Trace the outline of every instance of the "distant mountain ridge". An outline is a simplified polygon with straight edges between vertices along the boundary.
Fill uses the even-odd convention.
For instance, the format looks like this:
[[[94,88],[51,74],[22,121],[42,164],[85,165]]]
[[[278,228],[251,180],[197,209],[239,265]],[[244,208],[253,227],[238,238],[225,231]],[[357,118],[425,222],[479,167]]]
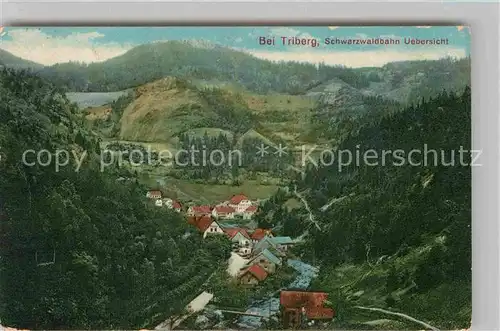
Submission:
[[[73,92],[113,92],[135,87],[169,76],[183,77],[192,80],[215,80],[237,84],[249,90],[259,93],[266,93],[270,91],[293,94],[303,94],[333,79],[339,79],[353,87],[369,94],[383,93],[401,100],[399,93],[406,93],[407,85],[412,83],[412,79],[407,79],[418,74],[418,70],[433,69],[438,78],[432,80],[428,78],[421,80],[427,82],[446,83],[462,81],[465,74],[470,71],[469,60],[409,61],[388,64],[380,68],[365,68],[355,69],[339,66],[290,62],[273,62],[255,57],[251,54],[214,44],[190,41],[166,41],[140,45],[119,56],[100,62],[88,64],[74,63],[62,63],[45,67],[41,71],[42,76],[46,77]]]
[[[304,93],[310,88],[320,83],[330,77],[338,77],[354,86],[359,87],[363,86],[363,80],[351,68],[327,66],[319,66],[312,64],[289,62],[283,62],[277,63],[257,58],[247,53],[216,45],[194,42],[167,41],[141,45],[136,47],[121,55],[102,62],[89,64],[69,63],[64,63],[44,68],[43,75],[72,91],[105,92],[116,91],[138,86],[160,79],[166,76],[175,76],[192,79],[201,79],[227,81],[236,83],[252,91],[260,93],[272,91],[295,94]]]
[[[116,92],[143,85],[168,76],[181,77],[192,81],[199,80],[227,82],[260,94],[272,92],[291,94],[319,95],[329,89],[332,81],[345,83],[367,96],[378,96],[404,103],[416,102],[420,97],[429,98],[443,89],[460,91],[470,83],[470,58],[455,60],[454,59],[401,61],[386,64],[382,67],[374,67],[354,69],[341,66],[320,65],[292,62],[273,62],[257,58],[250,54],[214,44],[196,41],[166,41],[137,46],[122,55],[100,62],[85,64],[74,62],[46,66],[19,58],[4,50],[0,50],[0,64],[10,67],[36,69],[41,76],[72,92]]]

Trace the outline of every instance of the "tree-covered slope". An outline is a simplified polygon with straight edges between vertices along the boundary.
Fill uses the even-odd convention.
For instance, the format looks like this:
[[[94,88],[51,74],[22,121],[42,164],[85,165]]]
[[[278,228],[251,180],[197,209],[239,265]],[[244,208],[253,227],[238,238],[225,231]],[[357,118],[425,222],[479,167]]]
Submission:
[[[7,51],[0,49],[0,67],[3,66],[8,68],[19,69],[24,69],[39,70],[43,68],[43,65],[36,63],[32,61],[26,60],[16,56]]]
[[[332,293],[332,303],[339,311],[338,323],[344,323],[342,327],[360,327],[362,322],[393,317],[374,312],[362,317],[358,306],[382,308],[405,313],[443,329],[464,328],[470,326],[471,296],[471,192],[470,146],[471,110],[470,89],[466,88],[460,95],[444,92],[432,99],[384,117],[376,123],[367,124],[347,135],[339,145],[334,163],[327,153],[322,165],[309,165],[309,169],[289,188],[307,201],[312,215],[305,208],[295,209],[291,214],[279,209],[282,226],[286,235],[299,235],[308,230],[301,252],[304,257],[321,263],[321,275],[314,287]],[[400,324],[383,324],[381,328],[401,328]],[[415,328],[419,325],[406,322],[406,327]],[[349,164],[348,150],[353,160]]]
[[[228,257],[230,246],[220,243],[213,245],[195,235],[184,237],[187,226],[178,214],[163,209],[151,208],[144,200],[144,189],[138,185],[132,175],[114,167],[99,171],[98,139],[87,132],[73,108],[58,90],[43,80],[26,73],[5,70],[0,73],[0,143],[3,158],[0,167],[0,312],[2,324],[33,329],[84,329],[141,328],[180,311],[195,296],[198,289],[221,261]],[[82,166],[78,168],[72,158],[68,165],[56,170],[54,161],[46,166],[37,163],[32,154],[23,162],[23,153],[28,150],[48,150],[54,158],[57,150],[68,151],[69,155],[85,156]],[[127,182],[116,182],[118,174],[132,178]],[[60,162],[65,161],[60,151]]]
[[[141,85],[168,76],[187,77],[193,79],[201,79],[227,81],[239,84],[250,90],[261,93],[265,93],[269,91],[286,92],[295,94],[302,93],[330,78],[337,77],[350,84],[359,88],[368,86],[369,81],[352,69],[339,66],[322,66],[293,62],[282,62],[278,63],[259,59],[247,53],[215,45],[200,47],[188,42],[168,41],[141,45],[134,48],[122,55],[103,62],[90,64],[64,63],[45,68],[41,73],[61,85],[73,91],[117,91]]]

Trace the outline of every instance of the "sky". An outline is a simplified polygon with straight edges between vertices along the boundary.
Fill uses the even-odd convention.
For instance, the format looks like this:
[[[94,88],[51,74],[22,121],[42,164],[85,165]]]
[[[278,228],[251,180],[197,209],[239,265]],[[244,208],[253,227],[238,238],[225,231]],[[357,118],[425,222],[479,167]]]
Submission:
[[[448,56],[461,58],[470,55],[470,28],[462,26],[376,26],[369,27],[347,26],[281,27],[277,26],[265,27],[258,26],[250,27],[199,27],[50,27],[36,28],[8,27],[0,28],[0,48],[22,58],[46,65],[74,61],[89,63],[100,62],[125,53],[132,48],[141,44],[173,40],[181,40],[215,44],[246,52],[260,58],[278,61],[295,61],[315,63],[323,62],[327,64],[354,67],[381,66],[389,62],[406,60],[437,59]],[[326,38],[355,39],[366,40],[372,38],[386,38],[400,40],[400,45],[326,45]],[[448,38],[448,45],[405,45],[404,38],[428,39],[439,38]],[[295,46],[281,45],[281,37],[293,38],[314,39],[319,41],[318,48],[305,45]],[[260,45],[258,39],[262,37],[270,38],[275,37],[275,45]]]

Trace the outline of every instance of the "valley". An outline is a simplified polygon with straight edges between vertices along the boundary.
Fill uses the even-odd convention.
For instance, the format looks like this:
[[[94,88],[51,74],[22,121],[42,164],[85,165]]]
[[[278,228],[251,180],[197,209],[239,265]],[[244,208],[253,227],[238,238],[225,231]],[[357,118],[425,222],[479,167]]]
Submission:
[[[227,47],[170,41],[140,45],[110,60],[88,64],[68,62],[44,67],[1,51],[0,96],[0,144],[9,156],[0,175],[0,275],[0,314],[3,324],[30,329],[173,329],[198,330],[303,328],[308,329],[462,329],[470,326],[471,308],[471,175],[469,166],[391,164],[374,166],[332,159],[325,165],[322,152],[351,151],[416,150],[425,144],[452,160],[460,146],[470,146],[470,58],[391,62],[381,67],[352,68],[319,64],[267,61]],[[80,170],[74,171],[71,163],[57,171],[39,164],[28,166],[18,162],[26,149],[56,149],[89,152]]]

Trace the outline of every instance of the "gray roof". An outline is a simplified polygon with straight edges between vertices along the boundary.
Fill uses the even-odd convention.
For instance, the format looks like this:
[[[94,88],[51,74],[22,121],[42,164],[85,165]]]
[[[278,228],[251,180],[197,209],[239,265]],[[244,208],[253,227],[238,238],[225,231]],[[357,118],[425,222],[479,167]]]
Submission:
[[[260,253],[261,254],[271,262],[278,265],[281,265],[281,260],[272,253],[267,248]]]
[[[267,236],[266,236],[259,241],[259,242],[254,245],[254,251],[260,251],[270,246],[274,246],[275,244],[275,243],[271,241],[271,238]]]

